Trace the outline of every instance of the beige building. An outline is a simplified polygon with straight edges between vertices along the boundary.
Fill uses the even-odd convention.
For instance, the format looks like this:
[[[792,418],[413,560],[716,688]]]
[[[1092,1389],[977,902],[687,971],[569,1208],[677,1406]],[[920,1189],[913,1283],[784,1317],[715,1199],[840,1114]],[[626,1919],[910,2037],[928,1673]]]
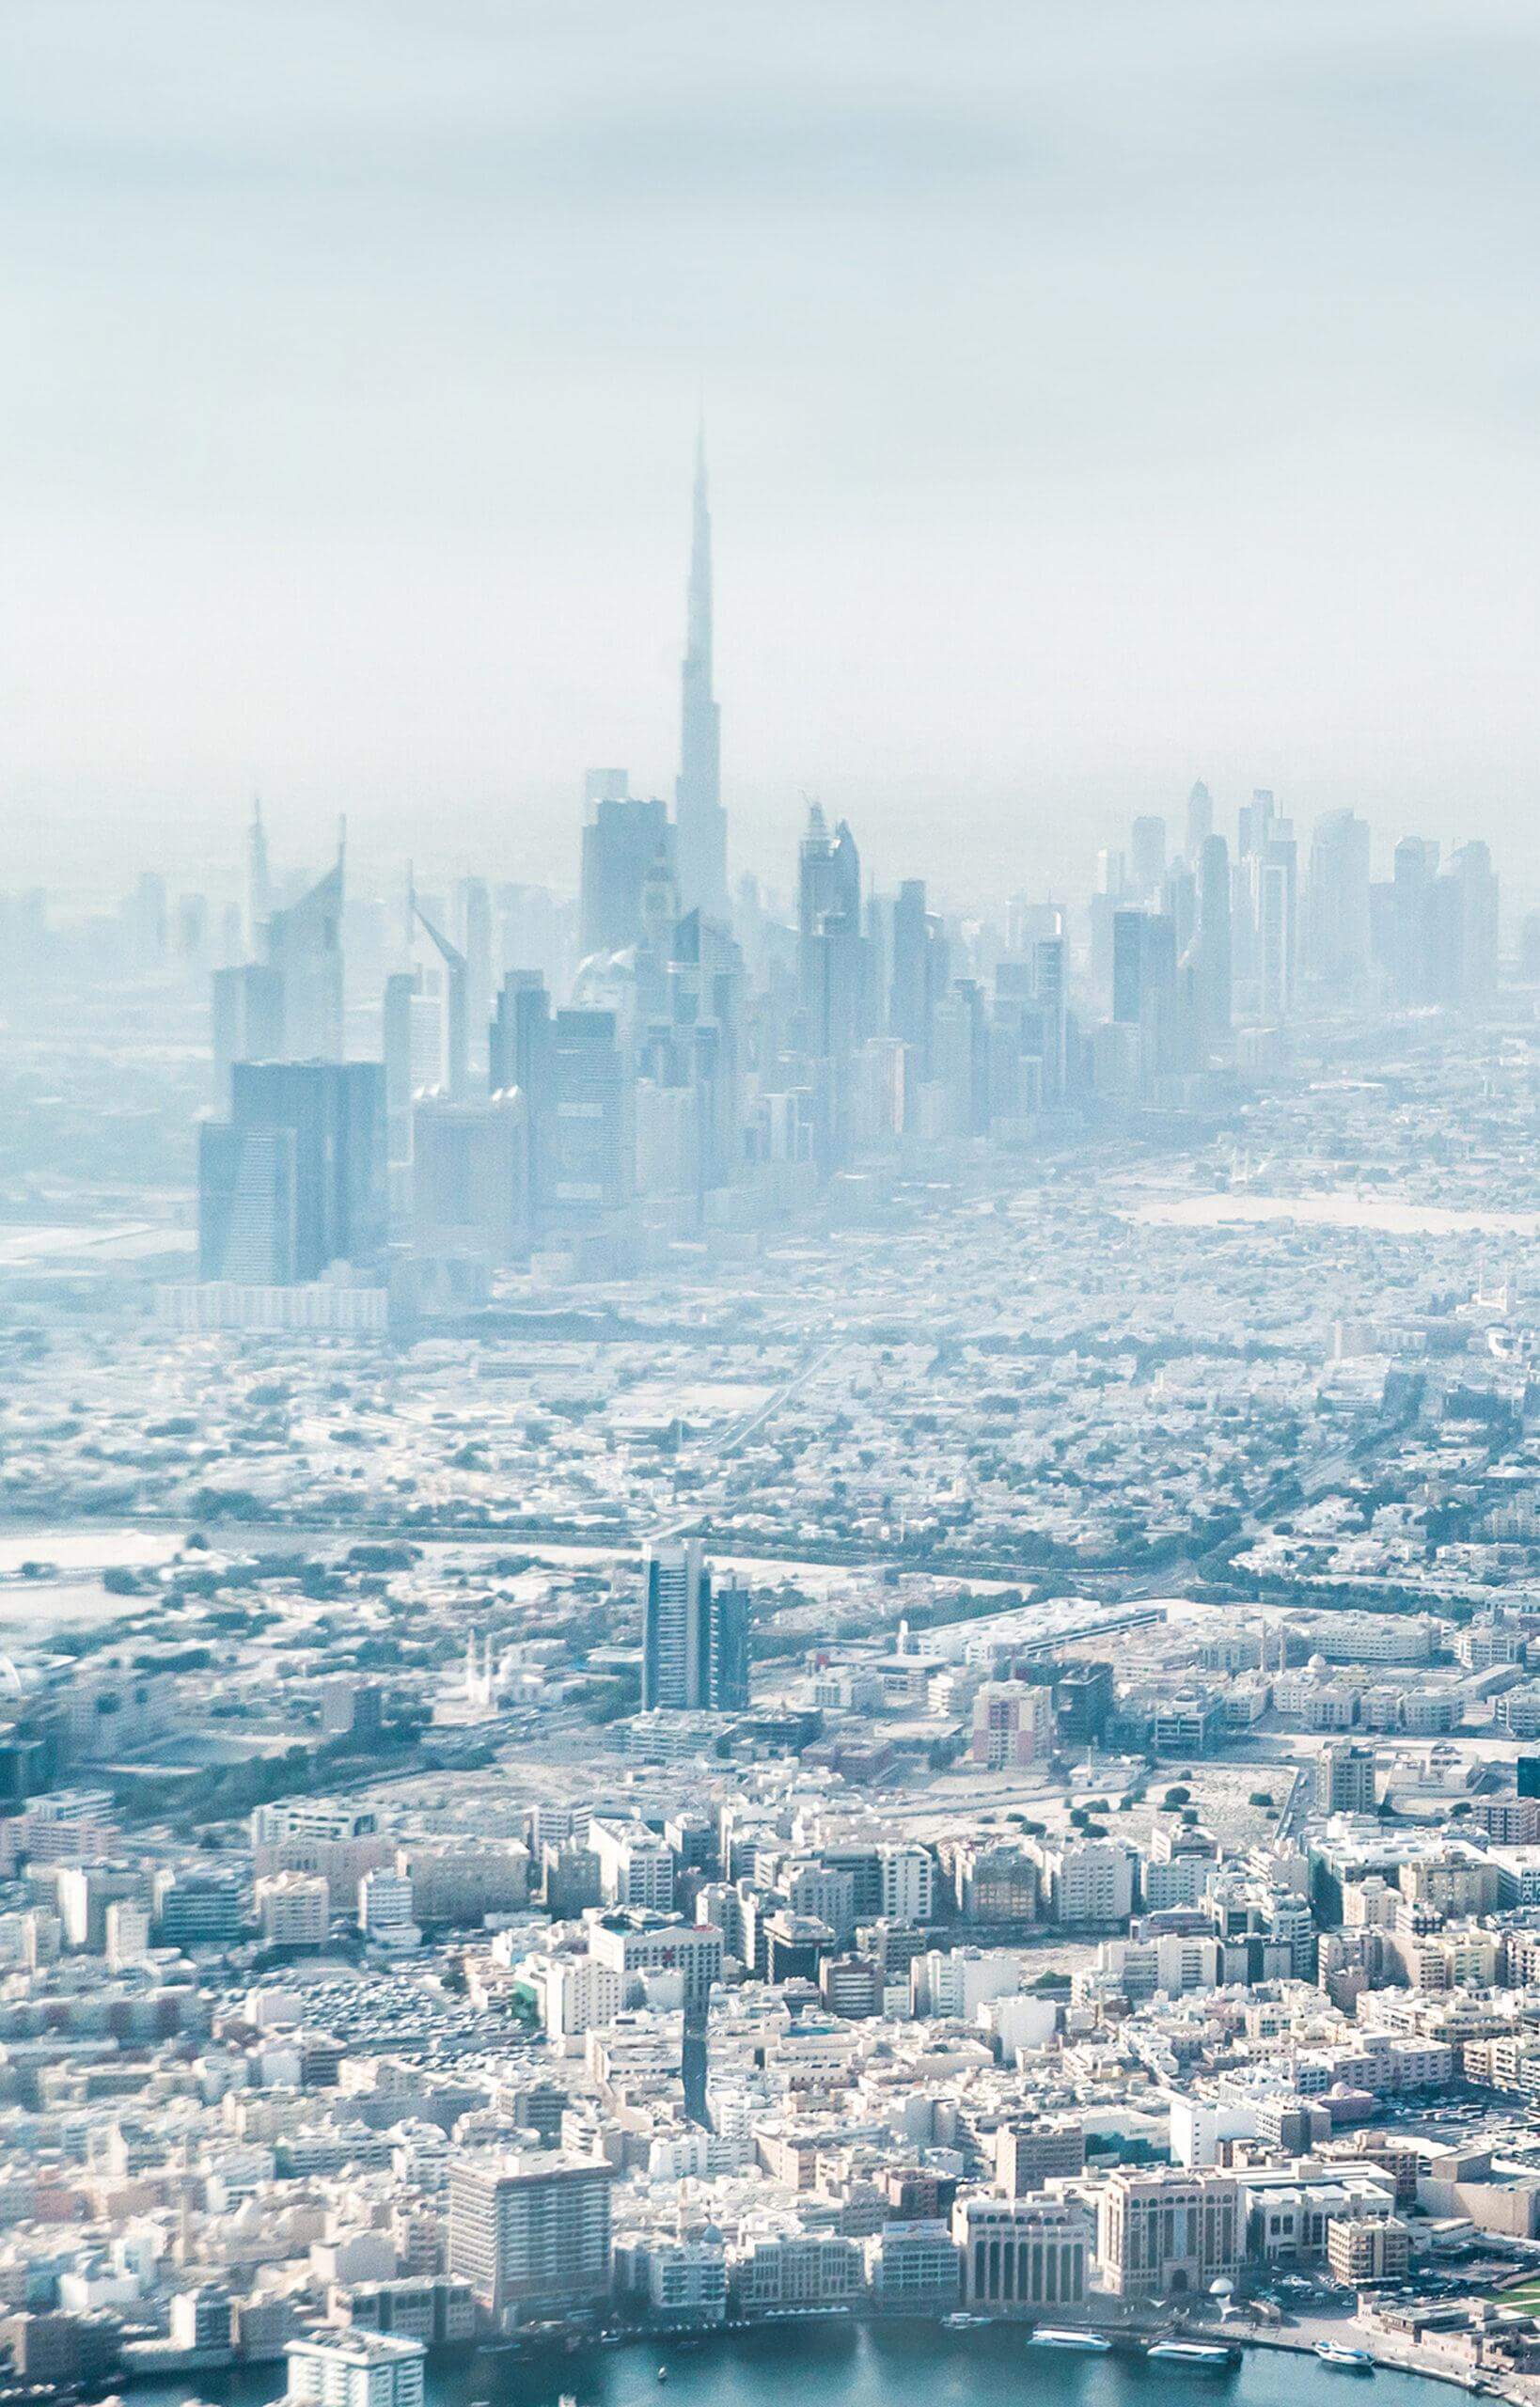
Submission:
[[[525,2156],[514,2153],[463,2156],[452,2164],[449,2183],[448,2273],[468,2284],[479,2305],[499,2321],[603,2298],[610,2282],[612,2168],[608,2164],[543,2152]]]
[[[964,2305],[998,2310],[1080,2307],[1086,2299],[1093,2232],[1089,2215],[1079,2206],[1045,2196],[1011,2199],[976,2195],[955,2200],[951,2232],[961,2260]]]
[[[1396,2216],[1375,2219],[1333,2219],[1328,2226],[1327,2263],[1333,2279],[1348,2287],[1362,2288],[1405,2280],[1410,2262],[1410,2232],[1406,2224]]]
[[[1238,2185],[1229,2175],[1157,2169],[1114,2173],[1101,2195],[1098,2254],[1105,2286],[1119,2297],[1149,2297],[1206,2292],[1214,2279],[1234,2276],[1241,2263],[1243,2240]]]

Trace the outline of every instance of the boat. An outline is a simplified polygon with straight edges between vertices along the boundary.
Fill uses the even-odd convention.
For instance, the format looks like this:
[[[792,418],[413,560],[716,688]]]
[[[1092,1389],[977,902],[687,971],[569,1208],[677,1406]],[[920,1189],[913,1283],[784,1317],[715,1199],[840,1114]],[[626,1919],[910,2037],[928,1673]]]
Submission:
[[[1314,2353],[1320,2362],[1336,2369],[1357,2373],[1372,2373],[1375,2369],[1373,2358],[1367,2352],[1350,2348],[1330,2341],[1321,2341],[1314,2344]]]
[[[668,2368],[661,2363],[657,2368],[656,2377],[659,2383],[667,2383],[668,2377]]]
[[[1199,2369],[1218,2371],[1229,2368],[1234,2363],[1234,2352],[1229,2346],[1167,2338],[1152,2342],[1144,2352],[1147,2361],[1181,2364]]]
[[[1099,2353],[1110,2352],[1111,2343],[1108,2338],[1094,2332],[1071,2328],[1040,2325],[1030,2334],[1029,2345]]]

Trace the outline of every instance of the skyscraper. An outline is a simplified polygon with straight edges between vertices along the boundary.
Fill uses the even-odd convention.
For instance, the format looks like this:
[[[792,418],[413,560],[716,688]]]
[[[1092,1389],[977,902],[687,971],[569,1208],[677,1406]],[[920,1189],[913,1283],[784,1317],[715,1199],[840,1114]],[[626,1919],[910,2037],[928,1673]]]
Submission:
[[[1235,966],[1243,973],[1247,1005],[1251,1015],[1265,1025],[1279,1024],[1292,1015],[1297,942],[1297,852],[1291,822],[1278,814],[1272,791],[1258,788],[1238,814],[1238,893],[1243,908],[1241,925],[1233,928]]]
[[[720,802],[720,711],[714,695],[712,554],[703,429],[698,436],[685,651],[682,669],[681,766],[676,787],[676,864],[683,909],[699,908],[722,920],[729,916],[726,861],[726,816]]]
[[[944,1091],[950,1132],[958,1139],[987,1135],[990,1117],[990,1033],[978,981],[965,978],[955,980],[935,1015],[933,1075]]]
[[[1198,922],[1193,959],[1194,1001],[1200,1035],[1210,1045],[1229,1035],[1232,1018],[1231,873],[1227,842],[1222,836],[1211,833],[1202,841],[1198,858]]]
[[[699,1709],[706,1678],[710,1582],[699,1538],[649,1546],[644,1560],[642,1709]]]
[[[611,2273],[610,2164],[548,2151],[527,2155],[464,2154],[450,2167],[448,2227],[448,2268],[453,2276],[469,2282],[479,2305],[497,2322],[607,2297]]]
[[[203,1123],[198,1135],[199,1274],[203,1280],[262,1287],[291,1284],[296,1277],[296,1143],[291,1129],[250,1129],[231,1121]]]
[[[492,911],[490,891],[483,878],[476,876],[462,877],[456,890],[456,940],[466,961],[466,1015],[469,1051],[479,1064],[492,1006]]]
[[[488,1099],[457,1103],[442,1096],[420,1098],[412,1109],[412,1232],[414,1247],[422,1258],[472,1253],[497,1264],[511,1260],[528,1240],[528,1181],[526,1107],[522,1094],[503,1093]]]
[[[437,958],[435,973],[440,1009],[440,1056],[438,1083],[451,1101],[464,1101],[468,1092],[469,1019],[469,967],[466,957],[424,913],[414,898],[414,921],[427,936]]]
[[[270,1284],[314,1281],[334,1262],[372,1265],[384,1251],[386,1229],[385,1101],[382,1064],[272,1062],[234,1065],[230,1120],[205,1125],[200,1138],[200,1268],[203,1279]]]
[[[212,1041],[216,1094],[221,1109],[228,1109],[232,1069],[237,1062],[275,1058],[283,1052],[283,983],[279,973],[263,964],[249,963],[215,970],[212,980]]]
[[[812,1023],[811,1039],[818,1046],[820,1011],[825,982],[819,943],[828,922],[837,922],[836,935],[842,943],[860,946],[860,877],[858,854],[847,824],[841,820],[831,840],[821,806],[810,804],[808,828],[798,852],[798,974],[801,1004]]]
[[[387,1160],[393,1169],[410,1165],[412,1156],[411,1130],[413,1093],[413,1004],[418,991],[417,972],[409,970],[393,971],[385,982],[382,1010],[382,1052],[385,1070],[387,1125]]]
[[[664,1041],[672,1078],[691,1089],[695,1101],[699,1180],[701,1189],[731,1182],[739,1161],[741,1010],[744,971],[741,951],[728,927],[701,913],[686,912],[670,929],[670,951],[667,967],[668,1024]]]
[[[538,1205],[550,1227],[567,1229],[590,1227],[630,1203],[634,1188],[634,1086],[628,1078],[614,1012],[566,1008],[556,1013],[542,1046],[538,1083],[530,1097],[530,1120],[537,1141]]]
[[[1119,909],[1114,919],[1113,1025],[1137,1030],[1137,1046],[1125,1057],[1139,1084],[1147,1090],[1153,1078],[1188,1067],[1191,1016],[1184,985],[1179,982],[1176,931],[1172,918],[1161,913]]]
[[[1499,883],[1486,843],[1474,840],[1455,849],[1438,884],[1438,1000],[1465,1005],[1487,997],[1496,983],[1499,938]]]
[[[259,799],[254,796],[246,846],[246,882],[245,934],[248,952],[255,955],[261,937],[261,932],[271,911],[271,884],[268,852]]]
[[[494,1094],[515,1087],[533,1096],[543,1075],[544,1050],[550,1036],[550,999],[543,977],[535,970],[512,969],[506,974],[497,999],[495,1015],[489,1030],[489,1091]]]
[[[660,860],[671,873],[676,857],[676,832],[669,825],[665,802],[606,794],[594,799],[583,831],[580,881],[580,946],[585,955],[616,952],[636,944],[642,937],[644,897],[651,874]],[[684,842],[683,819],[677,840],[681,853]]]
[[[1205,783],[1200,780],[1194,783],[1187,798],[1185,845],[1184,850],[1189,865],[1196,868],[1203,844],[1213,833],[1214,813],[1212,796]]]
[[[495,1095],[517,1090],[525,1099],[528,1206],[531,1222],[540,1225],[546,1192],[549,1120],[553,1098],[549,1058],[552,1031],[549,993],[540,973],[528,970],[510,970],[497,998],[496,1015],[489,1030],[489,1091]]]
[[[746,1590],[735,1587],[713,1588],[709,1628],[707,1704],[713,1711],[746,1711],[749,1704],[751,1646],[749,1596]]]
[[[336,864],[298,902],[268,917],[263,936],[268,963],[283,980],[284,1035],[283,1053],[291,1061],[340,1062],[343,1056],[343,973],[341,926],[344,894],[344,850],[340,841]]]
[[[749,1648],[747,1592],[732,1587],[715,1589],[699,1538],[663,1541],[648,1548],[644,1560],[642,1706],[644,1709],[742,1711],[748,1703]]]
[[[1132,824],[1128,857],[1129,878],[1134,894],[1140,904],[1155,905],[1159,899],[1166,868],[1167,830],[1165,819],[1157,815],[1145,815],[1135,818]]]
[[[1065,940],[1061,934],[1037,938],[1033,948],[1033,988],[1042,1015],[1043,1046],[1042,1102],[1050,1106],[1063,1102],[1067,1079],[1068,1044]]]
[[[816,1069],[816,1154],[825,1168],[839,1167],[849,1158],[851,1067],[856,1045],[866,1033],[866,948],[861,925],[859,857],[848,825],[841,820],[831,841],[821,809],[814,803],[799,855],[798,938],[799,986],[807,1051]]]
[[[911,880],[902,883],[892,915],[891,976],[889,994],[889,1032],[912,1049],[914,1077],[922,1080],[930,1075],[932,1038],[936,994],[930,956],[934,940],[923,880]]]
[[[1407,835],[1394,847],[1391,881],[1374,889],[1370,901],[1375,952],[1387,973],[1392,1000],[1401,1004],[1417,1004],[1432,999],[1434,982],[1433,921],[1435,913],[1434,889],[1438,878],[1439,849],[1437,842]]]
[[[1153,1005],[1167,995],[1174,984],[1176,964],[1175,933],[1172,921],[1164,915],[1139,909],[1120,909],[1115,916],[1113,959],[1113,1019],[1125,1024],[1146,1023]]]
[[[1306,950],[1310,971],[1325,987],[1338,993],[1350,992],[1360,983],[1368,970],[1370,951],[1370,827],[1351,811],[1340,809],[1318,819],[1312,832],[1306,894]]]

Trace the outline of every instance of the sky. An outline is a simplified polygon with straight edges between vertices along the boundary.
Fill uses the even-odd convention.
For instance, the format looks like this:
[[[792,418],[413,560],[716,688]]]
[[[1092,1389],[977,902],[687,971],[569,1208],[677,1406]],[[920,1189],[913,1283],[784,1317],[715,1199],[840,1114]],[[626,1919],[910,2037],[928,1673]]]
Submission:
[[[717,674],[733,863],[785,884],[808,794],[849,817],[876,876],[928,874],[944,900],[1078,884],[1130,811],[1170,810],[1202,775],[1226,812],[1262,783],[1299,823],[1349,804],[1381,835],[1485,836],[1515,891],[1540,887],[1536,668],[1540,23],[1531,0],[8,0],[0,16],[0,884],[198,862],[234,880],[249,795],[261,791],[279,859],[312,857],[339,810],[363,857],[573,882],[584,768],[623,763],[637,792],[672,792],[694,420],[705,403],[716,539]]]

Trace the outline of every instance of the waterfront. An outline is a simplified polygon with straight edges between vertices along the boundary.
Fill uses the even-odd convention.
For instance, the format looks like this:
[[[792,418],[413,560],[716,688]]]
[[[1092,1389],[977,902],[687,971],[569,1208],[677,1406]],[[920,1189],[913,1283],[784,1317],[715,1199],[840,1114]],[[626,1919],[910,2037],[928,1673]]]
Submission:
[[[581,2407],[639,2407],[667,2399],[667,2407],[781,2407],[790,2382],[802,2407],[970,2407],[982,2397],[997,2407],[1148,2407],[1221,2398],[1228,2407],[1322,2407],[1343,2390],[1343,2378],[1296,2352],[1254,2348],[1226,2375],[1146,2363],[1132,2355],[1084,2356],[1032,2348],[1022,2326],[1002,2322],[957,2332],[917,2320],[861,2325],[832,2319],[704,2336],[698,2341],[651,2342],[516,2358],[481,2355],[430,2364],[426,2406],[553,2407],[566,2394]],[[181,2407],[196,2398],[216,2399],[225,2407],[261,2407],[283,2391],[283,2368],[271,2366],[222,2381],[211,2376],[134,2389],[131,2407]],[[1374,2407],[1436,2407],[1447,2389],[1383,2366],[1375,2374]],[[659,2365],[668,2365],[668,2382],[659,2386]]]

